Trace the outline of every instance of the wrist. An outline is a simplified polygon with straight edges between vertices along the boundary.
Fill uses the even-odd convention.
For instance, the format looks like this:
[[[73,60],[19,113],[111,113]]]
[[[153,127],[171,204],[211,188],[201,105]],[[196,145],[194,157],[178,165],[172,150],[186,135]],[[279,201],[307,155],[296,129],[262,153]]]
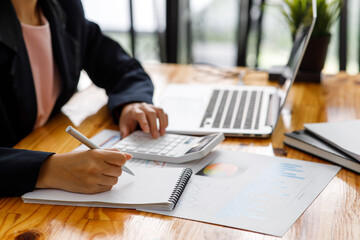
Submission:
[[[45,159],[41,166],[38,177],[35,187],[38,188],[55,188],[55,185],[53,185],[57,182],[53,180],[55,176],[54,172],[52,171],[54,163],[56,160],[55,154],[54,154]]]

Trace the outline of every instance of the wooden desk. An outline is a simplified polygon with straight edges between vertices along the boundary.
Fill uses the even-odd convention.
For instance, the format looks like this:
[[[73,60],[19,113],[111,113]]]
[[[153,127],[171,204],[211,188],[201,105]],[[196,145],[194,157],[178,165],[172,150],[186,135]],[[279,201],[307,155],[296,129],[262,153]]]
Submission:
[[[131,210],[25,204],[18,198],[0,198],[0,239],[183,239],[274,239],[274,237],[237,229],[210,224],[186,220]],[[218,148],[267,154],[272,153],[276,155],[316,162],[327,163],[319,159],[283,145],[284,132],[301,129],[304,123],[329,121],[328,122],[360,118],[360,76],[351,76],[341,73],[333,77],[326,77],[322,84],[296,83],[292,88],[276,129],[271,138],[265,139],[227,138]],[[360,237],[360,176],[350,171],[342,169],[339,173],[289,230],[283,239],[355,239]],[[35,131],[15,146],[19,148],[24,148],[33,150],[52,151],[59,153],[68,152],[78,146],[78,142],[66,134],[64,130],[71,122],[66,116],[59,114],[52,119],[43,127]],[[156,87],[155,98],[159,96],[168,82],[193,82],[214,83],[215,81],[229,84],[234,83],[236,79],[221,80],[213,75],[206,74],[189,66],[165,65],[148,65],[147,69],[154,81]],[[105,128],[116,129],[111,119],[107,108],[103,107],[99,112],[83,121],[78,128],[86,135],[91,137]],[[267,84],[266,74],[250,73],[245,78],[246,84]]]

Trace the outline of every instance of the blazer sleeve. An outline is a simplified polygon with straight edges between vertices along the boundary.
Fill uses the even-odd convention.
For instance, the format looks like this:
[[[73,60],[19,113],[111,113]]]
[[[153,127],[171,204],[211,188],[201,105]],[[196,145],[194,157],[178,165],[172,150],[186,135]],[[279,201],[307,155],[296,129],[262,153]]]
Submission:
[[[98,25],[85,19],[86,32],[85,35],[86,49],[84,50],[83,67],[89,76],[96,85],[105,89],[109,98],[108,106],[113,115],[115,121],[117,118],[117,110],[121,111],[121,107],[127,103],[136,102],[141,102],[152,103],[153,92],[154,88],[150,78],[137,60],[129,56],[118,43],[103,35]]]
[[[27,192],[33,191],[35,187],[37,181],[40,168],[44,160],[54,153],[34,151],[0,147],[0,197],[7,197],[20,196]]]

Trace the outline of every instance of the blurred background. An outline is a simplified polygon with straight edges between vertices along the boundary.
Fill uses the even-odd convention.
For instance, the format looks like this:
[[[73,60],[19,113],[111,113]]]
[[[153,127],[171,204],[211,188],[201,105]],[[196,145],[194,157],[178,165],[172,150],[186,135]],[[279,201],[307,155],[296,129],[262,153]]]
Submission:
[[[278,7],[282,0],[101,0],[82,0],[87,18],[98,23],[106,34],[120,43],[127,52],[144,63],[155,62],[162,62],[196,64],[208,64],[220,67],[245,66],[262,68],[267,69],[274,65],[285,65],[292,45],[291,33]],[[341,70],[353,74],[359,73],[360,47],[360,0],[346,0],[343,8],[342,15],[332,28],[332,35],[323,72],[327,74],[335,74]]]

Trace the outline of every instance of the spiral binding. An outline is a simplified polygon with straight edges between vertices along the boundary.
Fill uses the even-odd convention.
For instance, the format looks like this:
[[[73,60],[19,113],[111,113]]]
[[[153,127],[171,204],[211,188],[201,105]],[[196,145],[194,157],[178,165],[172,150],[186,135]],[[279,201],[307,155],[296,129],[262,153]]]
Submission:
[[[175,207],[185,188],[193,172],[190,168],[185,168],[187,169],[184,169],[180,177],[177,182],[173,191],[168,201],[174,204],[174,208]]]

